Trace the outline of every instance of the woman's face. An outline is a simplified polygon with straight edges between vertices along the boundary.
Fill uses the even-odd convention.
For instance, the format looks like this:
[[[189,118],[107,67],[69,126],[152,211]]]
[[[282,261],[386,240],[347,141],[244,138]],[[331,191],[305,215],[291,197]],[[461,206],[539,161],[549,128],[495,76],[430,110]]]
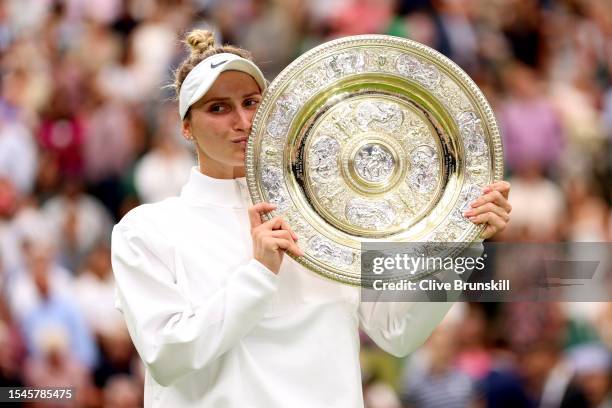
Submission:
[[[232,178],[244,176],[244,161],[246,144],[249,135],[254,114],[261,100],[261,92],[255,80],[248,74],[237,71],[228,71],[221,73],[213,85],[203,97],[191,107],[189,115],[183,122],[183,135],[188,139],[194,140],[202,173],[215,178]]]

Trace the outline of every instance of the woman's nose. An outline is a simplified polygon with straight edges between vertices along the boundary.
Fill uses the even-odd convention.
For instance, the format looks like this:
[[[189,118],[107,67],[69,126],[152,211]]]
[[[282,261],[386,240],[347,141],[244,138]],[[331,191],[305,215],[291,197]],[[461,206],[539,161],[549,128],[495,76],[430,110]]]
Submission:
[[[241,107],[236,110],[236,126],[237,130],[242,130],[248,132],[250,132],[253,116],[254,112],[252,110]]]

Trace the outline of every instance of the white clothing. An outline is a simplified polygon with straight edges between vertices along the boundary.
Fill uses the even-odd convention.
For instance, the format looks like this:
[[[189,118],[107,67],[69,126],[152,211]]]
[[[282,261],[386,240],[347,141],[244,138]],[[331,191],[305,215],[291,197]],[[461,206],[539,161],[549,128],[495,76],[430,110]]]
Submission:
[[[121,315],[113,306],[114,290],[115,286],[112,274],[103,280],[93,274],[95,273],[85,270],[79,277],[75,279],[73,286],[73,293],[81,312],[82,312],[90,330],[94,333],[99,333],[108,334],[116,332],[118,328],[123,328],[124,324]]]
[[[565,198],[563,192],[559,186],[550,180],[543,178],[531,181],[522,179],[521,177],[513,177],[510,181],[512,188],[512,192],[509,201],[512,206],[512,221],[508,226],[508,231],[519,231],[526,228],[530,234],[535,237],[548,237],[555,232],[560,219],[562,219],[565,210],[564,205]],[[538,200],[534,200],[533,197],[538,197]]]
[[[36,143],[32,135],[27,128],[20,123],[16,122],[3,122],[0,118],[0,177],[7,177],[21,194],[25,194],[30,193],[36,176],[37,166],[37,148]]]
[[[165,154],[157,149],[154,149],[143,156],[136,166],[134,174],[134,181],[137,191],[142,202],[149,203],[158,201],[175,195],[179,193],[186,177],[188,177],[190,170],[194,163],[193,156],[186,152],[178,152],[171,155]]]
[[[41,297],[31,272],[26,269],[16,271],[7,282],[7,298],[12,314],[19,322],[23,322],[26,317],[36,309],[41,307]],[[57,264],[52,264],[47,272],[49,279],[52,293],[65,297],[72,297],[72,277],[71,272]]]
[[[397,356],[404,356],[422,344],[453,303],[397,302],[360,303],[360,289],[331,281],[314,274],[286,255],[277,276],[253,258],[247,209],[249,202],[245,179],[215,180],[194,169],[180,196],[154,204],[145,204],[129,212],[114,229],[112,240],[112,260],[117,288],[117,306],[124,314],[131,337],[146,366],[145,385],[145,407],[293,407],[362,407],[358,327],[362,328],[383,349]]]
[[[72,200],[62,195],[58,195],[48,200],[42,208],[43,215],[49,222],[55,236],[63,246],[67,246],[63,230],[71,214],[74,213],[77,219],[76,232],[77,237],[76,242],[78,246],[76,249],[82,254],[87,253],[97,242],[109,239],[107,238],[112,225],[111,217],[105,207],[100,203],[98,199],[87,194],[81,194],[76,200]]]

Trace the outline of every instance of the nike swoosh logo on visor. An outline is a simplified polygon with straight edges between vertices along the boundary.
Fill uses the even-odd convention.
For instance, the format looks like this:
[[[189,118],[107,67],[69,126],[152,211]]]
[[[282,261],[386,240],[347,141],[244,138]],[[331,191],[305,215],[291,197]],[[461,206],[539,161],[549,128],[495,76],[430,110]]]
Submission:
[[[213,64],[211,61],[211,69],[213,69],[229,61],[227,60],[225,60],[216,64]]]

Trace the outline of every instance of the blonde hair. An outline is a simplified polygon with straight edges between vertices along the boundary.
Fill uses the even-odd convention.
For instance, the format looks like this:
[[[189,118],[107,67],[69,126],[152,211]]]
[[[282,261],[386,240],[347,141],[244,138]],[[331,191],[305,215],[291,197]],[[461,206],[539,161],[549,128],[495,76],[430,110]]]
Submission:
[[[175,78],[174,85],[175,91],[178,99],[181,86],[186,77],[195,66],[203,60],[213,55],[223,53],[231,53],[252,61],[251,53],[241,48],[230,45],[216,45],[213,33],[207,30],[196,29],[189,32],[186,36],[184,42],[190,50],[190,54],[181,64],[174,73]]]

